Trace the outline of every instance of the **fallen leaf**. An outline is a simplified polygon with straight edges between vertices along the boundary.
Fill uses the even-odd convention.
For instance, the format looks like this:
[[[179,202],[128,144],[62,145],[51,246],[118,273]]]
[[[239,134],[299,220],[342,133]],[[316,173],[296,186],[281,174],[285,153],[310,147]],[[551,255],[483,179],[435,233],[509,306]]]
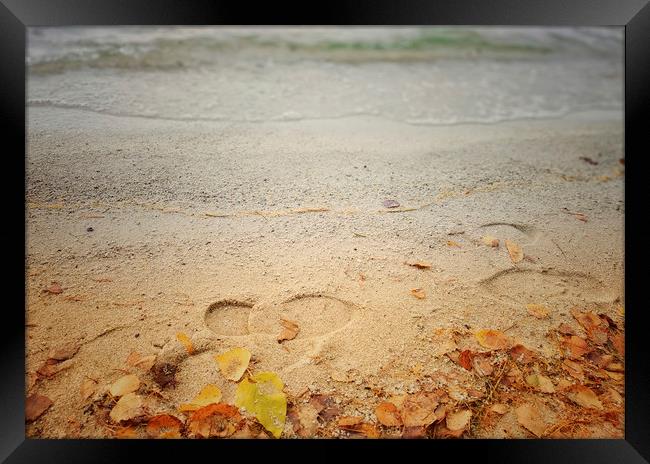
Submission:
[[[402,438],[408,439],[412,439],[425,438],[426,436],[426,426],[416,426],[412,427],[403,427]]]
[[[448,240],[446,243],[448,246],[453,247],[461,248],[461,245],[458,243],[452,240]]]
[[[524,257],[523,249],[516,243],[509,240],[505,240],[505,244],[511,259],[514,264],[518,263],[522,261]]]
[[[139,388],[140,384],[139,378],[136,375],[130,374],[122,377],[112,384],[109,390],[110,394],[114,397],[118,397],[134,392]]]
[[[395,208],[400,206],[400,203],[395,200],[390,199],[382,201],[382,205],[386,208]]]
[[[381,402],[375,409],[375,414],[378,420],[382,425],[387,426],[402,426],[402,420],[397,407],[393,403],[389,402]]]
[[[598,345],[602,345],[606,343],[608,339],[608,324],[606,320],[602,319],[597,315],[592,312],[586,312],[584,313],[573,309],[572,314],[574,317],[585,330],[587,332],[588,338]]]
[[[617,352],[621,357],[625,357],[625,338],[623,333],[618,333],[610,337],[610,340],[613,346]]]
[[[53,403],[48,397],[34,393],[26,398],[25,407],[25,416],[27,422],[31,422],[39,418],[47,409],[51,407]]]
[[[135,393],[128,393],[120,398],[109,414],[112,420],[117,423],[133,419],[143,414],[143,402],[141,397]]]
[[[508,337],[502,332],[497,330],[485,329],[481,329],[475,333],[475,337],[482,347],[492,350],[505,349],[509,347],[511,343]]]
[[[286,417],[287,403],[287,398],[283,391],[284,384],[277,374],[270,372],[260,372],[249,379],[246,378],[237,385],[235,404],[239,407],[244,409],[255,416],[262,425],[278,439],[283,431]]]
[[[586,408],[591,408],[601,410],[603,409],[603,405],[594,391],[587,387],[582,385],[575,385],[569,388],[567,395],[572,401]]]
[[[280,342],[287,340],[292,340],[296,337],[300,330],[298,324],[293,321],[282,319],[281,318],[280,322],[283,328],[276,341]]]
[[[439,403],[437,396],[431,393],[419,392],[420,393],[411,394],[407,396],[402,405],[401,411],[401,415],[403,423],[406,427],[425,426],[429,425],[436,420],[436,415],[435,411]]]
[[[492,374],[494,370],[492,363],[490,358],[481,355],[473,357],[473,366],[475,371],[480,375],[484,376],[488,376]]]
[[[85,378],[81,385],[80,390],[81,396],[84,401],[91,397],[95,393],[97,386],[97,382],[94,380],[89,378]]]
[[[518,363],[524,364],[528,364],[535,360],[536,357],[534,352],[528,349],[524,345],[518,344],[510,349],[510,355],[513,360]]]
[[[136,352],[131,352],[127,358],[126,361],[127,365],[132,366],[133,366],[142,358],[140,354]]]
[[[177,418],[173,416],[165,414],[161,414],[153,417],[147,422],[146,431],[147,435],[152,438],[181,438],[181,431],[183,426],[183,422]]]
[[[527,304],[526,307],[529,313],[530,314],[539,319],[542,319],[548,317],[549,312],[547,308],[541,305],[537,304]]]
[[[537,374],[531,374],[526,377],[527,384],[536,389],[544,393],[555,393],[555,388],[552,381],[547,377]]]
[[[52,282],[51,284],[45,291],[51,294],[60,294],[64,291],[63,290],[59,283],[55,282]]]
[[[123,427],[119,427],[115,429],[114,436],[119,439],[133,439],[138,438],[138,433],[136,429],[132,426],[127,426]]]
[[[516,408],[515,411],[518,423],[538,437],[542,437],[543,434],[546,428],[540,413],[536,406],[532,404],[525,404]]]
[[[589,353],[585,356],[589,361],[601,368],[608,366],[614,360],[614,356],[612,355],[596,351],[594,351]]]
[[[611,362],[605,366],[605,370],[612,372],[616,372],[623,373],[625,370],[623,364],[618,362]]]
[[[180,332],[176,334],[177,339],[185,348],[188,354],[193,354],[194,350],[192,343],[190,339],[185,333],[181,332]]]
[[[360,424],[363,420],[363,417],[357,416],[343,416],[345,417],[341,417],[338,421],[338,426],[341,427],[348,427]]]
[[[347,425],[339,423],[339,428],[340,428],[349,432],[361,434],[369,438],[379,438],[380,434],[374,425],[366,423],[361,422],[354,424]]]
[[[52,377],[59,372],[72,366],[74,361],[70,360],[59,362],[53,359],[49,359],[37,370],[37,374],[42,378],[48,378]]]
[[[565,348],[570,359],[578,359],[580,358],[589,351],[589,349],[586,341],[580,337],[574,335],[564,339],[563,344]]]
[[[71,358],[79,351],[80,347],[79,343],[70,342],[52,349],[49,355],[49,358],[59,361],[63,361]]]
[[[292,405],[287,411],[287,416],[293,424],[294,432],[299,436],[305,438],[315,436],[319,427],[318,421],[319,411],[310,403],[304,403],[306,404]]]
[[[189,411],[194,411],[210,404],[217,403],[221,400],[222,394],[221,390],[216,385],[208,384],[202,389],[196,397],[192,399],[190,403],[182,404],[180,405],[179,410],[184,412]]]
[[[573,361],[569,359],[564,359],[562,365],[562,366],[570,375],[578,380],[583,381],[584,379],[584,372],[580,364]]]
[[[493,404],[490,408],[490,412],[491,411],[497,414],[502,415],[508,412],[510,410],[509,409],[508,405],[501,403],[495,403],[497,404]]]
[[[146,372],[148,372],[152,368],[156,361],[156,355],[150,355],[148,356],[142,357],[141,359],[134,363],[134,367],[136,367]]]
[[[415,288],[410,290],[412,295],[416,297],[418,299],[425,299],[426,297],[426,295],[423,289],[421,288]]]
[[[499,245],[499,239],[496,238],[488,235],[489,236],[485,236],[481,239],[483,243],[487,246],[494,247],[498,247]]]
[[[572,327],[565,323],[561,323],[559,327],[558,326],[558,331],[560,334],[567,335],[575,335],[575,331]]]
[[[220,355],[214,356],[224,377],[229,380],[236,381],[240,380],[247,368],[251,357],[251,352],[244,348],[235,348]]]
[[[619,372],[612,371],[606,370],[605,372],[607,376],[618,382],[618,381],[622,381],[624,378],[624,374]]]
[[[458,363],[459,365],[467,370],[471,371],[472,369],[472,361],[473,355],[471,351],[469,350],[463,350],[460,354],[458,358]]]
[[[187,428],[191,436],[204,438],[217,437],[227,437],[232,435],[237,429],[239,424],[242,419],[238,409],[234,406],[222,403],[208,405],[193,412],[188,422]]]
[[[340,414],[340,409],[335,403],[333,398],[329,395],[317,394],[319,395],[314,395],[310,398],[309,403],[314,407],[317,412],[319,417],[325,422],[329,421]]]
[[[407,265],[420,269],[429,269],[431,268],[431,264],[424,262],[414,262],[412,263],[406,262]]]
[[[466,429],[470,422],[473,413],[469,410],[460,410],[462,411],[455,412],[446,416],[446,425],[449,430],[454,431],[461,431]]]

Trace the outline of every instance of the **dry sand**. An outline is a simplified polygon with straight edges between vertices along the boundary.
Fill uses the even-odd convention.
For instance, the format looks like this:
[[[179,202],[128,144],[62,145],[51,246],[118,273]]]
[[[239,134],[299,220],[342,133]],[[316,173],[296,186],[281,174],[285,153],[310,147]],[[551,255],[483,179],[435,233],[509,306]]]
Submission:
[[[616,308],[623,305],[623,205],[622,125],[620,114],[579,114],[559,119],[475,125],[419,126],[365,116],[265,123],[184,122],[94,114],[74,109],[30,108],[27,168],[27,372],[33,372],[47,359],[50,349],[67,341],[83,344],[66,369],[31,388],[53,400],[53,407],[27,430],[30,437],[105,436],[107,432],[86,413],[78,389],[87,376],[107,385],[122,375],[127,356],[134,352],[180,362],[176,387],[164,390],[169,405],[188,401],[208,382],[221,387],[225,402],[233,403],[235,384],[221,377],[212,356],[235,346],[247,347],[254,355],[254,369],[278,372],[290,397],[305,392],[336,393],[349,415],[373,416],[374,388],[393,394],[415,391],[424,380],[463,390],[473,377],[443,354],[456,347],[443,329],[497,329],[553,359],[560,355],[548,332],[564,321],[575,326],[570,308],[595,308],[620,322]],[[509,412],[486,436],[528,437]],[[301,329],[295,340],[277,343],[281,316],[296,321]],[[514,265],[504,245],[506,238],[522,246],[526,259]],[[551,310],[549,319],[536,319],[526,311],[526,303],[543,304]],[[190,335],[197,351],[189,357],[175,337],[179,331]],[[486,234],[500,239],[499,247],[488,247],[479,240]],[[63,286],[60,295],[43,292],[54,281]],[[432,269],[420,270],[404,262],[429,262]],[[621,431],[604,428],[594,435],[619,436]],[[398,200],[399,208],[384,208],[383,200]],[[420,287],[427,297],[418,300],[410,291]],[[288,421],[284,435],[294,436]],[[588,157],[598,162],[595,166],[579,158]]]

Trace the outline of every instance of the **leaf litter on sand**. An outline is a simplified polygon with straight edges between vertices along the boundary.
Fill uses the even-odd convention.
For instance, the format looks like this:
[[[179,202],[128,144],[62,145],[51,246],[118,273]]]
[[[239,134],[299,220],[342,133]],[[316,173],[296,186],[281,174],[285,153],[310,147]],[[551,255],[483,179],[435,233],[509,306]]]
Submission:
[[[509,254],[512,262],[516,264],[522,261],[524,257],[523,249],[516,243],[512,241],[506,239],[505,244]]]
[[[488,349],[493,350],[505,349],[510,347],[511,343],[510,339],[502,332],[497,330],[487,329],[481,329],[475,333],[475,337],[481,346]]]
[[[183,345],[186,350],[188,354],[193,354],[194,350],[193,344],[192,344],[191,340],[188,335],[182,332],[178,332],[176,335],[177,340]]]
[[[119,397],[136,391],[140,386],[140,380],[136,375],[130,374],[120,378],[111,385],[109,392],[113,397]]]
[[[278,342],[280,343],[286,340],[293,340],[298,334],[300,330],[298,324],[293,321],[285,319],[281,319],[280,322],[282,329],[277,339]]]
[[[472,411],[467,409],[452,413],[446,416],[446,425],[448,429],[454,432],[463,431],[469,426],[472,415]]]
[[[183,422],[174,416],[166,414],[160,414],[149,419],[146,428],[147,435],[151,438],[181,438],[181,434],[183,427]]]
[[[242,417],[238,409],[234,406],[222,403],[208,405],[193,412],[188,422],[187,429],[191,436],[201,438],[219,437],[221,438],[231,436],[239,428]]]
[[[378,420],[382,425],[391,427],[392,426],[402,426],[402,421],[401,416],[398,409],[396,405],[390,402],[381,402],[375,409],[375,414]]]
[[[527,403],[529,404],[524,404],[516,408],[515,411],[518,423],[539,438],[543,436],[546,426],[541,415],[537,407],[533,404]]]
[[[555,393],[555,388],[552,381],[548,377],[538,374],[531,374],[526,377],[526,383],[532,387],[544,393]]]
[[[426,297],[426,295],[423,289],[421,288],[414,288],[410,290],[411,294],[417,298],[418,299],[425,299]]]
[[[579,405],[586,408],[591,408],[601,410],[604,408],[600,400],[594,391],[587,387],[582,385],[574,385],[568,389],[567,396],[573,401]]]
[[[437,395],[431,393],[419,392],[420,393],[411,394],[407,396],[401,408],[401,416],[404,426],[410,427],[417,426],[427,426],[434,422],[437,418],[436,409],[439,403],[439,399]]]
[[[51,407],[53,403],[52,400],[45,396],[34,393],[26,398],[25,407],[25,413],[26,421],[30,422],[34,421],[40,417],[45,411]]]
[[[86,377],[83,381],[80,388],[80,392],[81,396],[84,401],[90,398],[95,392],[97,388],[98,382],[93,379]]]
[[[235,404],[239,407],[254,415],[260,423],[278,439],[283,431],[286,417],[287,403],[287,398],[283,390],[284,384],[277,374],[270,372],[261,372],[243,380],[237,385]]]
[[[248,367],[251,357],[250,351],[244,348],[237,347],[215,357],[222,374],[226,379],[233,381],[239,381]]]
[[[114,422],[119,423],[124,421],[131,420],[144,414],[143,407],[143,401],[141,397],[135,393],[128,393],[120,398],[111,411],[109,415]]]
[[[319,412],[315,406],[310,402],[302,404],[292,404],[287,410],[287,416],[292,423],[294,432],[300,437],[305,438],[316,436],[319,426],[318,420]]]
[[[179,406],[179,410],[184,412],[189,411],[194,411],[210,404],[217,403],[221,400],[222,394],[221,390],[216,385],[208,384],[201,390],[197,396],[192,399],[189,403],[182,404]]]

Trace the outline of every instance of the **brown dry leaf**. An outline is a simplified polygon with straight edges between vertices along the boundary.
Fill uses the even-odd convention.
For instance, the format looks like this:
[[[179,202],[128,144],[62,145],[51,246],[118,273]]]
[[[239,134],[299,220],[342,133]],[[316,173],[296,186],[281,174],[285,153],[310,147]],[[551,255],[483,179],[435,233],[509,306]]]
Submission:
[[[610,335],[610,340],[616,351],[621,357],[625,357],[625,338],[623,333],[616,333],[615,335],[611,336]]]
[[[28,372],[27,374],[26,385],[26,389],[28,393],[34,386],[38,380],[39,379],[37,374],[33,372]]]
[[[514,264],[518,263],[522,261],[524,257],[523,249],[516,243],[512,241],[506,239],[505,244],[511,259]]]
[[[426,297],[426,295],[423,289],[421,288],[415,288],[410,290],[412,295],[419,299],[425,299]]]
[[[475,337],[482,347],[492,350],[507,349],[511,344],[511,343],[508,337],[502,332],[497,330],[486,329],[482,329],[475,333]]]
[[[425,269],[429,269],[431,268],[431,264],[424,262],[415,262],[409,263],[411,262],[405,262],[405,264],[406,264],[413,267],[424,270]]]
[[[286,340],[292,340],[296,337],[300,330],[298,325],[296,322],[284,319],[281,319],[280,322],[283,328],[278,337],[277,340],[280,343]]]
[[[488,376],[492,374],[495,369],[491,363],[491,359],[487,357],[483,356],[476,356],[473,360],[473,365],[476,372],[480,375],[484,376]]]
[[[449,240],[445,243],[450,247],[454,247],[461,248],[461,245],[458,243],[452,240]]]
[[[531,374],[526,377],[527,384],[536,389],[544,393],[555,393],[555,388],[552,381],[549,378],[539,374]]]
[[[288,408],[287,415],[293,425],[294,432],[299,436],[305,438],[315,436],[319,427],[318,418],[319,412],[310,402],[305,404],[295,405],[295,404]]]
[[[60,294],[64,291],[63,290],[60,284],[56,282],[52,282],[51,284],[45,291],[51,294]]]
[[[548,309],[541,305],[537,304],[527,304],[526,307],[529,313],[530,314],[539,319],[542,319],[548,317],[549,313]]]
[[[587,387],[582,385],[574,385],[568,389],[568,393],[567,394],[570,399],[581,406],[587,408],[591,408],[601,410],[603,409],[603,405],[594,391]]]
[[[427,426],[436,421],[436,409],[439,403],[437,396],[430,393],[421,392],[408,395],[403,404],[401,410],[401,415],[403,423],[406,427]]]
[[[543,434],[546,428],[546,425],[543,420],[539,411],[535,405],[531,404],[525,404],[516,408],[515,411],[518,423],[538,437],[542,437]]]
[[[242,418],[239,412],[238,408],[224,403],[219,403],[206,406],[194,412],[188,422],[188,431],[192,436],[205,438],[216,437],[226,437],[232,435],[236,430]]]
[[[133,419],[143,414],[143,401],[141,397],[135,393],[128,393],[120,398],[109,414],[111,419],[117,423]]]
[[[472,411],[467,409],[455,412],[447,415],[446,420],[446,425],[449,430],[454,431],[464,431],[469,424],[472,416]]]
[[[26,421],[31,422],[39,418],[47,409],[51,407],[53,403],[48,397],[34,393],[26,398],[25,407],[25,413]]]
[[[363,421],[363,417],[357,416],[344,416],[338,419],[338,426],[342,428],[344,427],[348,427],[357,425],[362,423]]]
[[[247,368],[252,354],[247,349],[238,347],[228,351],[220,355],[214,356],[224,377],[229,380],[236,381],[240,380]]]
[[[558,332],[563,335],[575,335],[575,331],[572,327],[565,323],[561,323],[559,327],[558,328]]]
[[[177,339],[185,348],[188,354],[193,354],[194,350],[192,343],[189,337],[185,333],[181,332],[180,332],[176,334]]]
[[[70,367],[74,364],[74,361],[70,360],[59,362],[53,359],[49,359],[37,370],[37,374],[42,378],[48,378],[52,377],[59,372]]]
[[[413,439],[424,438],[427,436],[426,431],[426,427],[422,426],[415,426],[413,427],[404,427],[402,434],[402,438],[409,439]]]
[[[496,238],[488,235],[489,236],[485,236],[481,239],[483,243],[487,246],[494,247],[498,247],[499,245],[499,239]]]
[[[572,314],[574,317],[586,331],[590,340],[599,345],[602,345],[606,343],[608,339],[608,322],[592,312],[583,313],[576,310],[572,310]]]
[[[118,397],[123,396],[129,393],[135,392],[140,386],[140,380],[136,375],[130,374],[120,378],[112,384],[109,390],[110,394],[114,397]]]
[[[519,344],[511,348],[510,353],[511,358],[518,363],[524,364],[528,364],[535,360],[535,353],[524,346]]]
[[[608,370],[610,370],[608,366],[611,364],[614,359],[613,355],[603,353],[598,351],[594,351],[589,353],[585,356],[589,361],[601,368],[607,367]]]
[[[338,416],[341,412],[339,407],[336,404],[334,400],[331,396],[327,395],[318,394],[311,397],[309,403],[314,407],[317,412],[319,417],[325,422],[327,422]]]
[[[68,342],[51,350],[48,358],[58,361],[63,361],[72,358],[79,350],[81,346],[77,343],[73,342]]]
[[[578,380],[583,381],[584,379],[584,372],[580,364],[573,361],[569,359],[564,359],[562,365],[562,366],[570,375]]]
[[[387,426],[402,426],[402,420],[397,407],[393,403],[389,402],[381,402],[375,409],[375,414],[378,420],[382,425]]]
[[[460,353],[460,354],[458,358],[458,364],[462,367],[469,371],[473,370],[472,369],[473,353],[469,350],[465,350]]]
[[[181,433],[183,426],[183,422],[176,417],[166,414],[162,414],[153,417],[147,422],[146,431],[147,435],[151,438],[181,438]]]
[[[136,362],[135,361],[134,367],[136,367],[146,372],[147,372],[152,369],[152,368],[156,361],[156,355],[150,355],[148,356],[142,357],[141,359]]]
[[[97,386],[97,382],[93,379],[86,377],[82,383],[80,389],[81,396],[84,401],[91,397],[95,393]]]
[[[197,396],[192,399],[190,403],[180,405],[179,410],[184,412],[197,410],[207,405],[217,403],[221,400],[222,394],[221,390],[216,385],[208,384],[201,390]]]
[[[139,353],[135,352],[131,352],[127,358],[126,361],[127,365],[132,366],[134,366],[142,357]]]
[[[490,411],[500,415],[506,414],[509,410],[509,409],[508,405],[501,403],[495,403],[497,404],[493,404],[490,408]]]
[[[563,344],[567,352],[567,356],[571,359],[579,359],[585,354],[589,351],[589,349],[586,341],[580,337],[574,335],[564,339]]]

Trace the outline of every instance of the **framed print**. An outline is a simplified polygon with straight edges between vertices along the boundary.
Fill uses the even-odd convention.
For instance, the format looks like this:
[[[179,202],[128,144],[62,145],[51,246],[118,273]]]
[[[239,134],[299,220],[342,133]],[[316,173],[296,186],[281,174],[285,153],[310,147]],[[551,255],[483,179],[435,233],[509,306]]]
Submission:
[[[642,152],[648,108],[647,74],[650,9],[644,2],[413,2],[409,9],[386,2],[320,7],[307,11],[266,6],[259,10],[212,2],[32,1],[1,0],[2,112],[7,138],[5,179],[7,292],[12,295],[2,354],[4,372],[1,457],[9,462],[115,460],[144,447],[169,458],[167,447],[203,447],[218,437],[225,446],[273,453],[275,445],[359,446],[368,451],[412,445],[536,462],[642,462],[648,458],[648,377],[641,294],[644,262]]]

